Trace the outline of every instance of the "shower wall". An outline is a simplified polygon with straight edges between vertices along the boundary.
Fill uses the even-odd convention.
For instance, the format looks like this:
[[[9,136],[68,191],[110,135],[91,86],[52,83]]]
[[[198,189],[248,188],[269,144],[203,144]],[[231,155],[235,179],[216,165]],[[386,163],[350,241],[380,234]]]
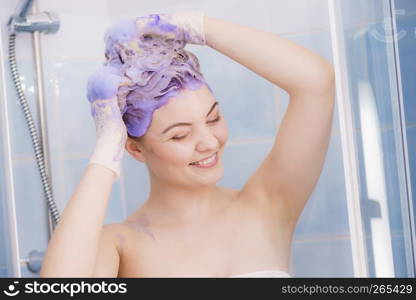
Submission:
[[[332,55],[327,0],[272,1],[268,0],[249,1],[151,1],[126,0],[121,3],[113,0],[67,1],[39,0],[39,11],[49,10],[57,12],[61,20],[61,27],[58,33],[50,35],[42,35],[43,62],[53,187],[56,202],[61,212],[70,198],[86,166],[95,142],[95,130],[85,92],[87,78],[104,60],[104,50],[103,37],[105,29],[119,19],[153,13],[167,13],[186,10],[203,10],[209,15],[266,30],[287,37],[332,61]],[[229,141],[224,154],[225,174],[218,185],[239,189],[260,164],[270,149],[289,101],[289,94],[228,58],[208,47],[190,46],[189,50],[198,55],[202,70],[220,103],[229,127]],[[296,277],[312,276],[323,277],[353,277],[351,246],[348,219],[342,153],[336,104],[331,142],[321,177],[299,221],[293,242],[291,272]],[[11,125],[14,183],[17,211],[19,248],[22,276],[34,277],[39,276],[28,271],[24,260],[32,249],[43,251],[47,248],[47,218],[45,201],[27,128],[9,75],[7,59],[7,33],[5,22],[18,3],[13,0],[3,0],[0,15],[2,38],[3,64],[7,97],[0,100],[7,101]],[[126,153],[124,158],[122,176],[114,185],[105,223],[120,222],[135,210],[145,201],[149,191],[149,181],[146,168]],[[34,85],[31,38],[29,34],[24,33],[17,36],[18,64],[26,95],[36,118],[35,89]],[[4,250],[8,248],[6,218],[4,212],[1,220],[0,241],[0,276],[13,276],[7,263],[8,257]],[[368,16],[352,9],[351,22],[367,22]],[[0,172],[0,187],[4,190],[4,172]],[[1,209],[5,207],[5,194],[1,192]]]
[[[9,71],[8,56],[8,32],[6,26],[8,19],[17,6],[17,1],[5,0],[0,8],[1,36],[1,60],[0,64],[2,77],[2,88],[0,96],[2,116],[7,115],[9,120],[11,143],[6,145],[4,122],[3,118],[1,132],[2,147],[1,190],[1,209],[3,213],[1,223],[1,230],[2,234],[0,258],[0,275],[12,276],[10,248],[12,243],[10,237],[16,235],[9,226],[9,221],[13,223],[13,217],[17,218],[17,226],[18,246],[17,250],[22,261],[22,276],[31,275],[27,270],[23,261],[31,250],[36,249],[40,250],[44,249],[47,242],[47,218],[45,201],[43,197],[41,183],[34,157],[34,153],[31,146],[30,137],[18,102]],[[31,38],[29,34],[25,33],[16,37],[18,64],[19,70],[27,100],[32,110],[33,116],[37,121],[37,116],[35,99],[32,50]],[[10,187],[6,185],[6,179],[10,177],[14,184],[16,215],[12,216],[7,212],[6,193]],[[9,174],[5,166],[6,146],[10,146],[11,152],[13,174]],[[2,111],[7,106],[8,111]]]

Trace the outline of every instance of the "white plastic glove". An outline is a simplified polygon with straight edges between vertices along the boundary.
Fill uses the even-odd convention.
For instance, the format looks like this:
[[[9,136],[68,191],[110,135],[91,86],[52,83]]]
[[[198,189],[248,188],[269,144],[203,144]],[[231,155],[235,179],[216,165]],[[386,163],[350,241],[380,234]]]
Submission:
[[[91,113],[94,118],[97,136],[95,148],[88,164],[94,163],[102,165],[115,172],[117,180],[120,175],[122,158],[124,153],[124,148],[127,137],[127,130],[122,118],[117,99],[117,93],[118,89],[121,85],[128,84],[128,79],[120,75],[117,69],[109,66],[105,66],[100,68],[94,73],[90,77],[87,85],[88,99],[91,103]]]
[[[191,44],[206,45],[206,41],[204,27],[204,17],[205,13],[202,11],[190,11],[184,12],[174,13],[170,15],[170,22],[175,25],[183,29],[185,33],[185,41]]]
[[[180,31],[184,34],[184,41],[187,43],[201,45],[206,45],[206,41],[204,29],[204,17],[205,13],[202,11],[184,11],[186,12],[181,12],[169,14],[152,14],[140,17],[138,17],[137,22],[139,32],[152,30],[149,26],[149,21],[154,24],[155,20],[159,25],[162,29],[165,24],[171,24],[177,26]],[[161,20],[157,20],[158,17]]]

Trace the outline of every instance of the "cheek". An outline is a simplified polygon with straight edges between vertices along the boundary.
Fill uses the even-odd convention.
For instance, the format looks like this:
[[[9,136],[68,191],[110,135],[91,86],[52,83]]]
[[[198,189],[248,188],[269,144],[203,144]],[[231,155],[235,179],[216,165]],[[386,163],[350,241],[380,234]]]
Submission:
[[[189,158],[192,157],[193,154],[192,150],[192,146],[187,143],[180,143],[182,142],[174,143],[174,142],[164,149],[163,153],[164,154],[160,156],[165,162],[169,162],[171,164],[175,164],[182,165],[184,162],[188,162]]]
[[[228,138],[228,129],[227,124],[225,120],[223,120],[215,127],[214,131],[216,136],[220,141],[223,144],[225,144]]]

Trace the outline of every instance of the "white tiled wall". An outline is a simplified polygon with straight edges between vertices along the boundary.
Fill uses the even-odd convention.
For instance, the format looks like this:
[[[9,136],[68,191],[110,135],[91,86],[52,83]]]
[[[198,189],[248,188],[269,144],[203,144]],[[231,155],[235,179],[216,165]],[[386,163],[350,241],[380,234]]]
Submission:
[[[45,94],[48,112],[48,130],[52,164],[53,186],[57,204],[61,211],[75,188],[85,167],[95,141],[95,130],[86,98],[86,81],[91,72],[104,61],[103,33],[108,26],[119,19],[152,13],[188,10],[203,10],[209,15],[280,34],[332,60],[327,4],[326,0],[273,1],[269,0],[247,1],[167,1],[107,0],[71,1],[39,0],[40,11],[49,10],[59,13],[62,25],[58,33],[42,36],[42,43],[45,77]],[[225,174],[219,185],[235,188],[241,187],[269,151],[289,100],[285,92],[226,57],[207,48],[197,48],[193,51],[199,56],[202,70],[220,102],[230,130],[229,145],[224,154]],[[352,276],[351,249],[347,219],[344,178],[337,114],[335,111],[333,135],[322,176],[303,214],[296,230],[292,254],[292,272],[294,276]],[[46,250],[46,231],[45,200],[42,193],[27,129],[16,99],[15,93],[9,79],[7,87],[13,125],[12,134],[19,220],[19,235],[22,259],[33,249]],[[123,177],[114,186],[105,223],[120,221],[145,201],[149,190],[146,168],[126,154],[123,163]],[[31,57],[31,42],[28,33],[18,36],[19,69],[24,80],[26,93],[36,118]],[[2,28],[16,1],[6,0],[0,9]],[[30,275],[24,267],[24,274]]]

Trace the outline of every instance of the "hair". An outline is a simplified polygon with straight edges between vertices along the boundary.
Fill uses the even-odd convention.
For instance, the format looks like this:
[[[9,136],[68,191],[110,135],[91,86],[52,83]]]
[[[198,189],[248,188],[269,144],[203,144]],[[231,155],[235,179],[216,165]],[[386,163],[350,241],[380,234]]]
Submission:
[[[184,49],[186,43],[181,39],[173,40],[171,36],[162,33],[159,35],[149,34],[145,32],[137,33],[136,19],[128,19],[120,22],[108,30],[105,35],[106,51],[105,49],[106,64],[117,68],[121,75],[129,79],[131,83],[119,87],[117,97],[119,106],[129,137],[137,141],[145,134],[150,125],[154,111],[168,102],[169,98],[176,96],[184,89],[197,89],[204,84],[212,91],[200,71],[200,65],[196,55]]]
[[[169,66],[158,71],[148,71],[149,80],[146,85],[142,86],[136,84],[131,86],[121,87],[118,99],[124,121],[127,128],[128,136],[137,141],[141,141],[141,137],[145,134],[150,125],[154,111],[167,103],[169,99],[176,96],[185,89],[194,90],[199,88],[204,84],[212,91],[200,71],[200,67],[197,56],[182,48],[173,59]]]

